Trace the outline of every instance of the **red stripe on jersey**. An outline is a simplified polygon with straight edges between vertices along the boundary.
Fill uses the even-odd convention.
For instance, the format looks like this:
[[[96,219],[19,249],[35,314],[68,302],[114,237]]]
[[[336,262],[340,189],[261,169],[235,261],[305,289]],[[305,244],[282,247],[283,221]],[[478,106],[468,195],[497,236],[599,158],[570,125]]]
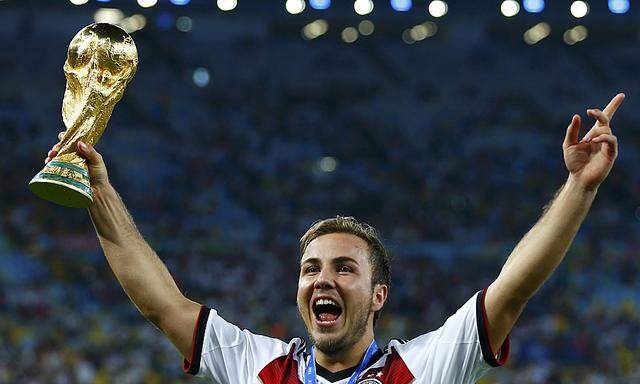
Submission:
[[[272,361],[263,368],[258,375],[263,384],[299,384],[300,382],[298,376],[298,362],[293,357],[293,355],[295,348],[292,348],[288,355],[279,357]]]
[[[414,378],[414,376],[409,369],[396,350],[392,348],[383,367],[377,368],[372,368],[366,371],[364,375],[357,381],[360,382],[372,379],[375,379],[384,384],[409,384]]]

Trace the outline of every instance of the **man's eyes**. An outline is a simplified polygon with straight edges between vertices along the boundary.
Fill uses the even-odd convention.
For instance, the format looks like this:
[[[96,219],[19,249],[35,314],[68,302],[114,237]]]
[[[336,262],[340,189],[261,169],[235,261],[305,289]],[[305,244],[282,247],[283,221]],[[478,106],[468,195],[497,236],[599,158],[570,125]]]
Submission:
[[[340,265],[342,266],[338,266],[337,271],[340,273],[348,273],[353,272],[353,270],[350,266],[344,265]],[[320,268],[317,266],[309,266],[305,268],[304,267],[304,272],[307,273],[316,273],[320,271]]]
[[[304,269],[305,273],[310,273],[319,272],[319,268],[316,266],[309,266]]]

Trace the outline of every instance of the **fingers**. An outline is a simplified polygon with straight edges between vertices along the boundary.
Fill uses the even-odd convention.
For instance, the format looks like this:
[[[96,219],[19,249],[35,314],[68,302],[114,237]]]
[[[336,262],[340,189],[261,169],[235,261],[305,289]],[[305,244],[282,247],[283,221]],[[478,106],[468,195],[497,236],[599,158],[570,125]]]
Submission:
[[[565,148],[578,142],[579,131],[580,131],[581,120],[580,116],[576,114],[572,118],[571,122],[568,127],[566,133],[565,139],[563,145]]]
[[[58,152],[60,149],[62,139],[66,131],[61,131],[63,132],[59,132],[58,137],[59,141],[57,143],[53,145],[51,150],[47,153],[47,157],[44,159],[44,163],[46,164],[50,161],[57,156]]]
[[[47,157],[45,158],[44,163],[46,164],[54,158],[55,158],[58,153],[58,151],[59,143],[55,145],[54,145],[51,150],[47,153]]]
[[[99,164],[102,160],[102,156],[97,152],[93,146],[86,144],[81,141],[77,142],[78,153],[83,157],[91,164]]]
[[[624,93],[619,93],[614,97],[604,109],[604,113],[611,119],[618,108],[621,104],[625,97],[626,97]]]
[[[586,114],[596,119],[600,124],[604,125],[608,125],[610,121],[610,120],[609,116],[599,109],[595,108],[597,109],[588,109]]]
[[[601,135],[594,137],[591,141],[594,143],[606,143],[610,144],[607,149],[608,149],[609,155],[616,155],[618,150],[618,143],[617,138],[615,135],[611,134],[601,134]]]
[[[611,128],[608,126],[595,126],[586,134],[582,140],[586,142],[590,141],[594,138],[603,134],[611,134]]]

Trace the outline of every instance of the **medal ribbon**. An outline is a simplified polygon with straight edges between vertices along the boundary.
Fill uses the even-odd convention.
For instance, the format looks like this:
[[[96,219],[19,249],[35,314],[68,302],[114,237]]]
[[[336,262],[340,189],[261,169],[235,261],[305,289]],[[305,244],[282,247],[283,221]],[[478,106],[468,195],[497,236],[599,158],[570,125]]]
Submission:
[[[378,349],[377,342],[373,340],[366,352],[362,360],[357,368],[351,376],[347,384],[355,384],[359,376],[364,370],[368,364],[371,359]],[[317,384],[316,373],[316,368],[315,355],[314,351],[315,347],[311,347],[310,352],[309,362],[307,365],[305,372],[305,384]]]

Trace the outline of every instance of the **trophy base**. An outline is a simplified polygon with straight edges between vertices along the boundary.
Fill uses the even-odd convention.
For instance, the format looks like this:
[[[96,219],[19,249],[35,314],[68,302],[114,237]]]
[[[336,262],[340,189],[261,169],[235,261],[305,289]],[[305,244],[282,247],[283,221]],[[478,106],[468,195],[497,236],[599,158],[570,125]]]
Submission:
[[[89,182],[88,171],[82,167],[77,165],[61,161],[52,160],[30,181],[29,188],[34,194],[41,198],[63,206],[75,208],[86,208],[90,206],[93,201],[91,188]]]

